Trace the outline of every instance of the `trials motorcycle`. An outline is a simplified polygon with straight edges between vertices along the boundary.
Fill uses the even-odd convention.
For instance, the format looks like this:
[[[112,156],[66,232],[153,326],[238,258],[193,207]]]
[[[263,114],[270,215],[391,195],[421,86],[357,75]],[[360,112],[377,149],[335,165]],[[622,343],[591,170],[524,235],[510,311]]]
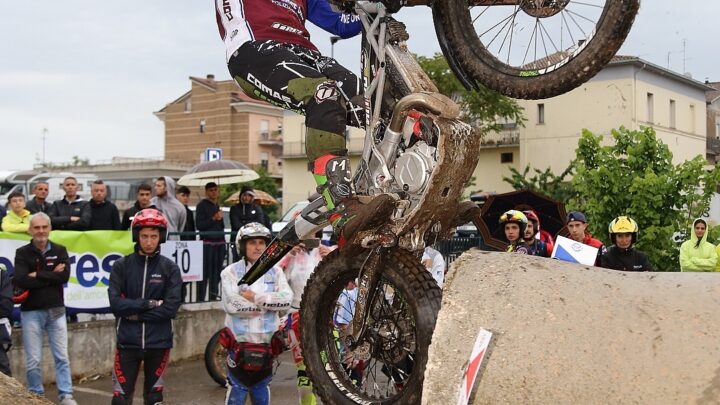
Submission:
[[[333,252],[319,264],[304,291],[301,308],[301,341],[307,369],[317,395],[328,404],[419,404],[430,341],[441,301],[441,290],[420,262],[418,253],[428,244],[450,236],[454,227],[477,217],[478,207],[469,202],[460,202],[466,183],[478,163],[481,137],[471,124],[463,121],[461,108],[450,98],[441,94],[407,48],[408,34],[403,24],[390,17],[403,7],[426,5],[431,8],[439,45],[454,74],[468,90],[482,85],[511,97],[529,99],[547,98],[567,92],[593,77],[615,55],[630,30],[639,6],[639,0],[397,0],[373,1],[360,0],[338,4],[352,9],[364,26],[361,56],[365,103],[366,133],[361,160],[351,180],[357,198],[369,200],[382,193],[394,197],[394,212],[380,226],[360,232],[348,247]],[[328,224],[328,214],[321,197],[309,205],[287,229],[301,236],[310,235]],[[252,284],[293,247],[275,239],[240,283]]]

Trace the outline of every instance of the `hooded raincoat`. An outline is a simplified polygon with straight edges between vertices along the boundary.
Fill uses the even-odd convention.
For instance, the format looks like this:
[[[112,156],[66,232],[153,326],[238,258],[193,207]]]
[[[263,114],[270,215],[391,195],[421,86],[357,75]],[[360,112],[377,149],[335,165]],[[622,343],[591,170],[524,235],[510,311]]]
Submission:
[[[699,221],[706,222],[698,217],[692,224],[690,232],[691,237],[681,245],[680,254],[680,263],[681,271],[686,272],[709,272],[716,271],[716,266],[718,257],[715,246],[707,241],[707,230],[699,242],[694,230],[694,226]]]
[[[185,227],[187,213],[185,207],[180,201],[176,199],[175,194],[176,183],[171,177],[164,176],[166,187],[166,194],[162,197],[156,196],[152,198],[151,203],[153,205],[164,214],[168,222],[168,232],[182,232]],[[167,238],[170,240],[180,240],[180,236],[174,235]]]

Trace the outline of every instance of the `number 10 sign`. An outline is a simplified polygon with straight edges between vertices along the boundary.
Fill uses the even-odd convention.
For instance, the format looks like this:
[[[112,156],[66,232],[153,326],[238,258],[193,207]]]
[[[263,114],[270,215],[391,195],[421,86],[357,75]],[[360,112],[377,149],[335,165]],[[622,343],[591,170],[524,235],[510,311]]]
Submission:
[[[168,241],[161,245],[161,254],[176,263],[180,269],[183,281],[184,282],[202,281],[203,277],[203,241]]]

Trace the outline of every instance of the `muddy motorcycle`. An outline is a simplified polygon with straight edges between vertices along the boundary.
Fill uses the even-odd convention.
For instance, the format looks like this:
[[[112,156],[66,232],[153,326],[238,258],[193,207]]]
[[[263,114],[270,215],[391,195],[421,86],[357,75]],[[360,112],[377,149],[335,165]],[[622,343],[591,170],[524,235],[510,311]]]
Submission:
[[[419,404],[428,349],[440,304],[441,292],[417,256],[428,242],[450,237],[453,227],[477,216],[478,209],[473,203],[460,201],[466,182],[478,163],[481,136],[460,119],[462,113],[456,102],[441,94],[405,46],[409,37],[403,24],[389,17],[402,6],[430,5],[440,46],[454,73],[468,89],[483,85],[515,98],[546,98],[566,92],[589,79],[608,63],[625,39],[639,7],[639,0],[578,1],[522,0],[390,0],[386,2],[354,1],[340,6],[351,7],[363,24],[362,73],[365,100],[366,134],[362,156],[351,182],[360,201],[387,194],[393,198],[394,208],[382,225],[361,232],[343,249],[333,252],[320,263],[305,288],[301,308],[301,341],[309,376],[325,404]],[[329,214],[321,198],[309,205],[284,231],[293,231],[301,238],[327,225]],[[276,238],[240,283],[251,284],[293,247]]]

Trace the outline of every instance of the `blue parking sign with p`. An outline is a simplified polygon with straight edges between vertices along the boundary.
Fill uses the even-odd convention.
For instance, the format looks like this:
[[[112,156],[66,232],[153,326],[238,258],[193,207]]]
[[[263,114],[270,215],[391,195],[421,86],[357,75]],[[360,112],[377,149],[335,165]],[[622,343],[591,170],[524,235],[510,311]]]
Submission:
[[[206,148],[206,154],[205,156],[207,161],[221,160],[222,158],[222,149],[220,148]]]

